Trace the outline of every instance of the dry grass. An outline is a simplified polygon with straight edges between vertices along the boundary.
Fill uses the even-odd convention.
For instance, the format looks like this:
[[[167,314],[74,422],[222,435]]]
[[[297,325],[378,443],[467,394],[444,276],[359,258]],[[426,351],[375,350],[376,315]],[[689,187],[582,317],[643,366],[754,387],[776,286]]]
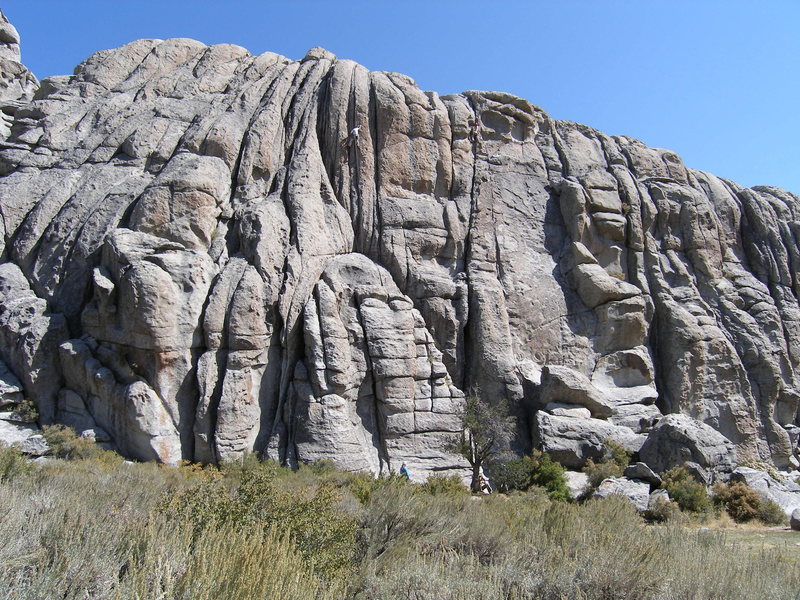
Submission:
[[[800,588],[800,567],[787,532],[762,533],[746,528],[726,532],[646,525],[623,499],[615,498],[578,505],[551,501],[541,489],[506,497],[490,496],[477,501],[460,490],[438,485],[435,490],[393,479],[379,481],[340,472],[324,465],[295,472],[250,460],[225,472],[191,467],[169,468],[148,464],[125,465],[109,456],[85,460],[61,461],[12,472],[0,486],[0,599],[227,599],[308,598],[401,599],[674,600],[797,599]],[[347,566],[314,560],[333,543]],[[196,518],[180,510],[189,506]]]

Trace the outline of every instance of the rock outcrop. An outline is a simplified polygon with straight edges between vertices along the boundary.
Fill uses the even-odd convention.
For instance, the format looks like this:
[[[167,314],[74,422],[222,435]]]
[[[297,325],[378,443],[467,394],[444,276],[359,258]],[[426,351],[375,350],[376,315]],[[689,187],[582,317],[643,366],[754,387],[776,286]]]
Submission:
[[[740,456],[788,465],[797,418],[800,353],[800,198],[776,188],[748,188],[684,166],[676,154],[569,122],[556,121],[525,100],[501,92],[473,92],[441,97],[397,73],[372,72],[317,47],[297,62],[271,53],[255,56],[235,45],[209,46],[188,39],[143,40],[92,55],[71,74],[37,82],[19,62],[17,34],[4,19],[0,28],[3,129],[0,138],[0,356],[38,406],[41,423],[69,422],[108,433],[117,449],[132,457],[164,460],[231,460],[254,450],[291,463],[326,458],[346,468],[387,472],[406,460],[413,477],[465,466],[448,448],[465,392],[511,405],[519,426],[512,448],[523,452],[537,442],[578,469],[610,436],[637,450],[664,413],[689,415],[729,441]]]

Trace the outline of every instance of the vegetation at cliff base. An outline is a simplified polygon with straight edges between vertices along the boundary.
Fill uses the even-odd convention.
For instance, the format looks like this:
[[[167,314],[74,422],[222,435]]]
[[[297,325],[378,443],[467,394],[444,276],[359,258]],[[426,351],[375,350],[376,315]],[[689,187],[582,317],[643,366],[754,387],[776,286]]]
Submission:
[[[552,500],[544,487],[487,496],[472,495],[455,477],[437,476],[421,486],[397,477],[380,478],[342,472],[325,463],[292,470],[252,458],[222,468],[128,463],[106,451],[87,458],[30,463],[10,449],[0,449],[0,599],[178,599],[182,600],[317,599],[606,599],[795,599],[800,585],[800,562],[778,549],[757,550],[730,542],[725,533],[646,524],[626,499],[615,497],[581,504]]]

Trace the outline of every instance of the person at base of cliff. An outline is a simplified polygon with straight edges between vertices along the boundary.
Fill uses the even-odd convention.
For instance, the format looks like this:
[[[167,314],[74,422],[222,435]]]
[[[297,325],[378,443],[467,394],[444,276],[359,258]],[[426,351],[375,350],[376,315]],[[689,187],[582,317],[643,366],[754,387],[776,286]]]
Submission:
[[[481,466],[479,472],[479,488],[482,494],[492,494],[493,490],[488,479],[485,475]]]
[[[400,477],[405,477],[405,479],[410,481],[410,475],[407,466],[405,462],[402,462],[399,472]]]

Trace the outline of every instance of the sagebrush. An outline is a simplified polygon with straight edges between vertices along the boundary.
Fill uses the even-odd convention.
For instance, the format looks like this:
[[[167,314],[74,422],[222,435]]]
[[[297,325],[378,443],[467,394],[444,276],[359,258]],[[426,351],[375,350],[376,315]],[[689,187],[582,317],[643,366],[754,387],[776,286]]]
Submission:
[[[471,496],[453,479],[438,478],[429,485],[415,485],[395,476],[382,479],[343,472],[323,464],[294,471],[252,458],[217,469],[192,465],[165,467],[152,464],[128,464],[98,457],[68,461],[58,460],[11,470],[0,486],[0,598],[30,600],[45,598],[139,600],[159,598],[185,600],[326,599],[565,599],[794,599],[800,586],[800,565],[771,549],[754,554],[713,532],[686,531],[678,526],[647,526],[625,499],[615,497],[578,504],[552,501],[539,486],[511,495]]]

